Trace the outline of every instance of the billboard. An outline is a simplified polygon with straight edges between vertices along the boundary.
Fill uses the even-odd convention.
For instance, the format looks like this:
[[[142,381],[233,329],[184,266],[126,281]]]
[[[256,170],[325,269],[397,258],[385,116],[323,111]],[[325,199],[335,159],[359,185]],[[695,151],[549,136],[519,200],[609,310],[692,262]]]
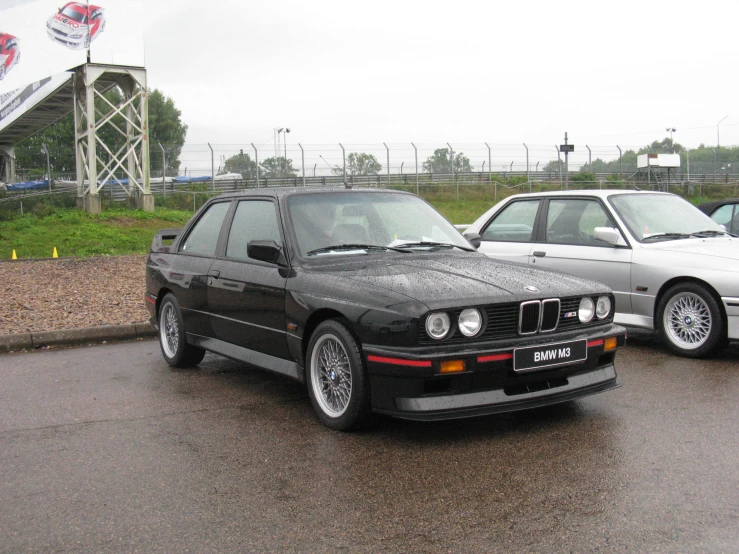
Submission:
[[[141,0],[96,0],[92,2],[68,2],[57,0],[2,0],[0,4],[0,94],[11,92],[88,62],[88,54],[92,63],[137,66],[144,66],[144,50],[143,29],[141,24],[142,4]]]

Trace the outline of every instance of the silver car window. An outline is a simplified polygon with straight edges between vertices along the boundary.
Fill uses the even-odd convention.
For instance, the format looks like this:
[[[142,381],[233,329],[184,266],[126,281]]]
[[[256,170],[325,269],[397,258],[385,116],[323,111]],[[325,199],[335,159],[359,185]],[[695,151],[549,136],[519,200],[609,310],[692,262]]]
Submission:
[[[502,209],[481,233],[482,240],[491,241],[514,242],[531,242],[533,235],[533,231],[540,200],[526,200],[524,201],[515,201]]]
[[[688,234],[709,230],[722,231],[718,224],[694,206],[680,197],[669,194],[619,194],[609,196],[609,200],[633,236],[640,242],[653,235],[677,234]]]
[[[604,243],[594,238],[594,228],[599,227],[615,227],[613,222],[598,201],[583,199],[551,199],[549,203],[547,218],[547,228],[546,239],[548,243],[594,246],[604,246]]]

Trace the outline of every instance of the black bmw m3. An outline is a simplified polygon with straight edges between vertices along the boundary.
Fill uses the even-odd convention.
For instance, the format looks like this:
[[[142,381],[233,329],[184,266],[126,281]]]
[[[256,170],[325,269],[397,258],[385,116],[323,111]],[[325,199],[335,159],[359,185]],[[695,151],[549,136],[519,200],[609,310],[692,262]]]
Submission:
[[[208,350],[304,382],[319,420],[333,429],[346,430],[367,425],[377,413],[415,420],[440,420],[516,410],[568,401],[619,386],[614,365],[615,351],[625,344],[625,329],[613,323],[614,298],[608,288],[598,283],[521,264],[496,261],[477,252],[469,240],[431,206],[413,194],[391,190],[283,188],[246,190],[213,198],[200,209],[183,229],[161,230],[154,239],[147,263],[145,301],[158,332],[163,357],[172,367],[197,365]]]

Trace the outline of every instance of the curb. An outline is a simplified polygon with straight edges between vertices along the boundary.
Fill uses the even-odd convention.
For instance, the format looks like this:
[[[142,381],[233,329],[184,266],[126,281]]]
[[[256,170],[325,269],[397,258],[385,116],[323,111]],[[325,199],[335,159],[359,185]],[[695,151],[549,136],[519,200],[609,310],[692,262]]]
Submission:
[[[100,343],[104,341],[123,341],[155,337],[157,332],[150,322],[142,323],[93,327],[52,331],[42,331],[27,333],[0,335],[0,353],[22,350],[30,350],[53,346],[68,346],[92,343]]]

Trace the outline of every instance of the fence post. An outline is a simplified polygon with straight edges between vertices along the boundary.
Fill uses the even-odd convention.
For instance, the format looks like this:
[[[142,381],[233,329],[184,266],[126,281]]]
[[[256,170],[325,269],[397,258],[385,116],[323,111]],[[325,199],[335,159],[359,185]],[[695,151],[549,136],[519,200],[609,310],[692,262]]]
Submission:
[[[532,189],[529,170],[529,150],[526,144],[524,142],[523,144],[526,149],[526,171],[527,181],[529,185],[529,192],[533,191],[532,190]]]
[[[343,166],[343,178],[344,184],[346,181],[346,161],[345,150],[342,144],[340,142],[339,145],[340,146],[342,150]]]
[[[414,149],[415,161],[416,186],[416,193],[418,196],[419,192],[419,179],[418,164],[418,160],[417,149],[414,143],[412,141],[411,143]]]
[[[383,144],[385,146],[387,154],[386,153],[387,165],[387,185],[385,186],[389,187],[390,185],[390,152],[389,148],[384,141]]]
[[[215,193],[215,181],[214,160],[214,152],[212,147],[210,143],[209,142],[207,143],[211,151],[212,172],[212,188]]]
[[[556,144],[555,146],[555,150],[557,151],[558,162],[559,176],[560,189],[561,189],[562,183],[562,176],[561,157],[559,149],[559,148]]]
[[[255,152],[256,177],[256,185],[258,189],[260,186],[259,172],[258,151],[256,146],[252,143],[251,144]]]
[[[488,163],[489,181],[492,181],[492,172],[491,153],[491,149],[487,142],[485,142],[485,146],[487,147],[488,151]]]
[[[619,145],[616,145],[618,150],[619,150],[619,164],[620,170],[619,172],[620,176],[620,180],[623,181],[623,177],[622,160],[622,151]]]
[[[451,170],[452,184],[455,185],[454,161],[454,153],[453,148],[447,141],[450,151],[450,160]],[[459,202],[459,186],[456,182],[456,198]]]
[[[306,184],[305,165],[304,150],[301,144],[299,143],[298,143],[301,150],[301,156],[302,176],[303,186],[307,185]]]

